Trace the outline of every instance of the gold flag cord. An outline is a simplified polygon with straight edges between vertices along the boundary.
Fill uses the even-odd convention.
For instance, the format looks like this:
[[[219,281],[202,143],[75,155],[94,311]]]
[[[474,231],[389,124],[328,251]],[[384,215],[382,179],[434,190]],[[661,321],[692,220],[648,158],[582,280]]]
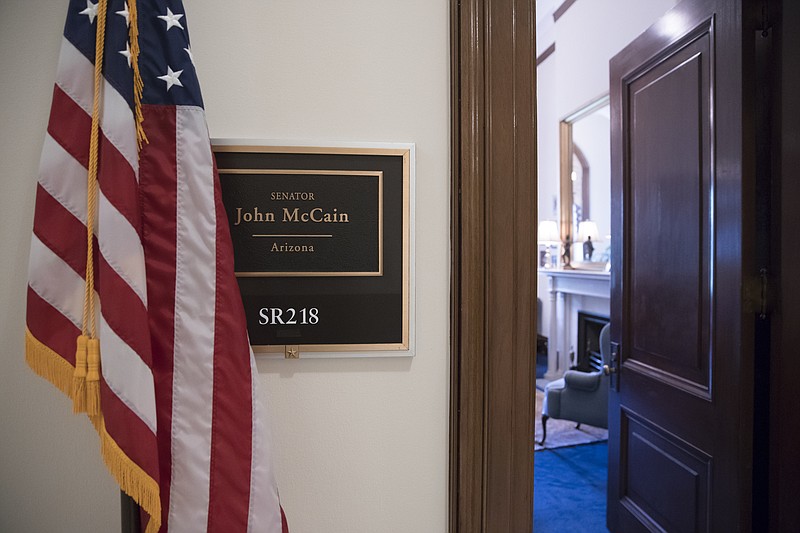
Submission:
[[[77,339],[75,371],[73,381],[73,411],[78,412],[85,412],[91,416],[100,415],[100,389],[99,385],[100,363],[100,351],[96,328],[94,262],[94,238],[97,215],[97,181],[99,162],[99,145],[103,76],[102,69],[104,54],[107,8],[107,0],[99,0],[96,18],[97,23],[95,49],[93,99],[87,184],[87,212],[86,221],[87,239],[84,300],[81,335]]]
[[[140,49],[138,36],[138,15],[137,2],[132,0],[129,7],[129,17],[130,21],[129,30],[129,39],[131,50],[131,54],[134,82],[134,109],[136,125],[138,150],[141,150],[143,143],[149,143],[143,127],[144,119],[142,109],[142,98],[144,86],[139,67],[139,60]]]

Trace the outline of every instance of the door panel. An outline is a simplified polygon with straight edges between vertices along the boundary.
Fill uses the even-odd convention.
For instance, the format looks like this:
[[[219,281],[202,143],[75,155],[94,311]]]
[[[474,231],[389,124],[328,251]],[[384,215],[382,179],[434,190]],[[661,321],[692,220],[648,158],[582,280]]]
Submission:
[[[663,428],[655,426],[630,411],[623,411],[622,415],[624,471],[621,503],[637,522],[648,525],[652,529],[662,528],[668,531],[680,532],[709,531],[710,480],[711,462],[707,455],[677,438]],[[652,478],[657,478],[661,482],[653,483]],[[681,513],[674,513],[675,509],[681,509]]]
[[[710,318],[712,221],[709,216],[712,207],[711,122],[708,118],[713,95],[710,83],[713,60],[711,56],[712,25],[710,19],[675,43],[666,57],[630,77],[623,104],[629,121],[628,150],[632,180],[629,189],[632,200],[628,236],[630,240],[631,285],[624,301],[630,321],[631,336],[625,364],[681,387],[700,391],[707,396],[710,390],[709,369],[710,348],[709,343]]]
[[[614,532],[643,531],[747,531],[751,530],[752,398],[753,327],[751,309],[746,309],[743,294],[754,237],[753,193],[754,178],[751,123],[743,110],[753,105],[743,88],[753,81],[747,38],[752,39],[754,27],[749,15],[757,3],[744,0],[685,0],[611,60],[612,168],[612,342],[618,345],[614,385],[609,396],[609,461],[608,526]]]

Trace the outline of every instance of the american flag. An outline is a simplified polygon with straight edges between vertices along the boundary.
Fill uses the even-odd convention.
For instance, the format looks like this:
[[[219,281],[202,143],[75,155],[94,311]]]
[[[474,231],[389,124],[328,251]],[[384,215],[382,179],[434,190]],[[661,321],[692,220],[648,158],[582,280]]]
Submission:
[[[100,437],[101,456],[122,489],[141,504],[144,530],[180,532],[221,531],[288,532],[278,498],[264,418],[257,401],[257,374],[233,267],[232,249],[189,40],[186,15],[180,0],[70,0],[48,128],[41,159],[30,257],[25,354],[30,367],[74,399],[76,411],[87,411]],[[75,347],[78,337],[99,339],[100,373],[92,379],[92,352]],[[91,386],[99,391],[99,407],[91,405]],[[101,71],[95,88],[95,63],[102,53]],[[93,150],[93,116],[97,125]],[[90,207],[95,190],[96,210]],[[91,168],[96,164],[96,183]]]

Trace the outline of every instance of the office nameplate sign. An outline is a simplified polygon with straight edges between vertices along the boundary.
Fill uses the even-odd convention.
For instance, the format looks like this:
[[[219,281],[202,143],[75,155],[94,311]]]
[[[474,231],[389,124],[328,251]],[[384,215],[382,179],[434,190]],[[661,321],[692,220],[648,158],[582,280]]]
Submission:
[[[307,356],[332,357],[359,355],[411,355],[411,257],[412,253],[411,192],[412,144],[375,148],[350,147],[340,148],[257,146],[218,142],[214,146],[221,188],[234,248],[234,263],[253,351],[280,354],[290,359]]]

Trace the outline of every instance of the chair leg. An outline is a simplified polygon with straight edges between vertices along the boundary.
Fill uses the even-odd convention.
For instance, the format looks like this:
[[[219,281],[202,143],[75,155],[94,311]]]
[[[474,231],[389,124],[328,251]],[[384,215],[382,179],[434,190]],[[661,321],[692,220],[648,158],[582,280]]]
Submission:
[[[539,444],[543,446],[546,438],[546,424],[549,417],[548,415],[542,415],[542,424],[543,434],[542,439]]]

